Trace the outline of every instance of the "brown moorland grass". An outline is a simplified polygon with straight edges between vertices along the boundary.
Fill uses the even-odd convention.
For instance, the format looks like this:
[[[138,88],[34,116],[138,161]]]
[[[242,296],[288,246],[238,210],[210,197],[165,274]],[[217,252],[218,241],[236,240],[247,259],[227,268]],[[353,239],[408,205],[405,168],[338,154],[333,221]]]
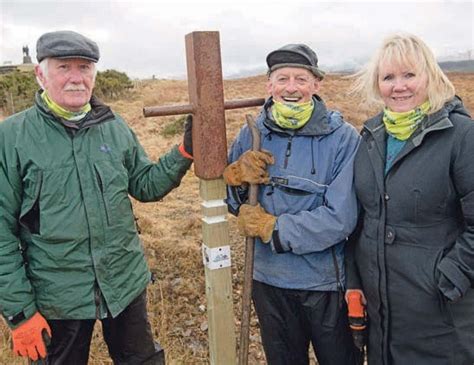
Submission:
[[[139,222],[150,269],[155,273],[157,281],[149,287],[149,314],[154,334],[165,349],[168,364],[205,364],[209,362],[207,337],[206,304],[204,276],[200,247],[202,243],[201,234],[199,184],[193,171],[189,171],[179,188],[157,203],[146,203],[133,202],[134,210]],[[180,142],[182,136],[162,137],[159,131],[178,117],[144,118],[141,111],[144,106],[188,103],[186,81],[155,80],[138,82],[136,89],[129,99],[110,103],[113,109],[124,117],[135,132],[151,158],[155,160],[172,146]],[[346,94],[351,81],[337,75],[329,75],[325,80],[320,94],[330,108],[340,110],[347,120],[359,128],[366,119],[374,114],[374,110],[368,109]],[[243,239],[238,235],[235,218],[229,216],[232,253],[235,323],[239,327],[243,264]],[[230,99],[266,96],[265,87],[266,76],[225,81],[225,98]],[[448,75],[468,109],[474,112],[474,74],[452,73]],[[10,337],[8,328],[0,320],[0,365],[26,364],[22,359],[12,356],[10,349]],[[100,333],[100,325],[98,322],[94,335],[89,363],[93,365],[111,364],[107,354],[107,350]],[[229,145],[244,122],[244,114],[249,113],[258,114],[258,108],[225,112]],[[251,322],[250,364],[265,364],[256,318],[254,315]]]

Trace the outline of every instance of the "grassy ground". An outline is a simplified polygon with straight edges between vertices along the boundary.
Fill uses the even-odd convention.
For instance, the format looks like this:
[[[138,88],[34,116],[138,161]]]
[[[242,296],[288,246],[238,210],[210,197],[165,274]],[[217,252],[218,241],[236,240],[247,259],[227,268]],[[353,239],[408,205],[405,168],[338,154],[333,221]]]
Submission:
[[[134,210],[137,215],[150,268],[156,275],[157,281],[149,287],[149,315],[155,336],[166,350],[167,364],[205,364],[209,362],[207,335],[206,304],[204,274],[201,256],[201,225],[200,200],[198,192],[199,181],[191,170],[185,177],[180,187],[159,202],[145,204],[133,201]],[[144,106],[179,104],[187,103],[187,84],[182,81],[141,81],[131,98],[111,103],[114,110],[124,116],[152,159],[156,159],[173,145],[180,142],[181,136],[163,137],[160,133],[167,124],[174,122],[178,118],[170,117],[144,119],[141,111]],[[348,121],[359,127],[374,112],[349,97],[347,91],[350,81],[339,76],[330,75],[325,80],[320,94],[329,107],[340,110]],[[242,286],[243,250],[243,239],[238,236],[234,217],[229,217],[232,252],[232,271],[236,328],[239,329],[240,307],[240,297]],[[265,76],[225,81],[225,98],[232,99],[265,96]],[[449,74],[459,93],[470,110],[474,112],[474,74]],[[258,113],[257,108],[226,112],[227,137],[229,145],[244,122],[245,113]],[[9,330],[0,320],[0,365],[25,364],[21,361],[11,355]],[[90,364],[94,365],[111,364],[97,324],[91,349]],[[253,315],[251,323],[250,364],[265,364],[256,318]]]

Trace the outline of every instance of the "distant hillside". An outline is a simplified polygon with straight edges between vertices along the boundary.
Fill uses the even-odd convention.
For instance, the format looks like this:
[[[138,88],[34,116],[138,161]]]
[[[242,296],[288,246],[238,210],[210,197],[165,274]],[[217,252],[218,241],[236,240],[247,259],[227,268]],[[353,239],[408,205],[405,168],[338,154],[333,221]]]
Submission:
[[[449,72],[459,72],[474,73],[474,60],[464,59],[466,60],[452,61],[439,61],[438,63],[443,70]],[[326,72],[338,74],[351,74],[357,72],[362,66],[365,62],[359,63],[352,63],[349,61],[344,64],[331,66],[327,66],[323,68]]]
[[[364,60],[346,60],[344,63],[332,65],[321,65],[321,67],[326,73],[341,74],[351,74],[356,72],[368,61]],[[438,63],[444,71],[453,72],[474,72],[474,60],[464,59],[466,60],[450,61],[439,61]],[[249,67],[231,72],[224,75],[226,79],[237,79],[254,76],[266,74],[267,70],[264,66],[258,66],[254,67]]]
[[[440,67],[445,71],[466,72],[474,72],[474,60],[464,60],[460,61],[451,61],[439,62]]]

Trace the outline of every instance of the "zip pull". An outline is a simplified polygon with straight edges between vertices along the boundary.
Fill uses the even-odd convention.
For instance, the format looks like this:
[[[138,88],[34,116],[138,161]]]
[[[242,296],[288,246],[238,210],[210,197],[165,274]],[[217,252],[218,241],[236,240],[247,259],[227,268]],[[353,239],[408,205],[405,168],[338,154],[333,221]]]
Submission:
[[[290,136],[288,139],[287,148],[285,154],[284,168],[286,168],[288,164],[288,160],[291,154],[292,141],[293,137],[294,136]]]
[[[288,157],[291,155],[291,149],[293,136],[291,136],[288,138],[288,142],[285,156]]]
[[[267,196],[269,196],[273,194],[274,192],[275,183],[273,182],[271,182],[270,187],[271,190],[266,193]]]

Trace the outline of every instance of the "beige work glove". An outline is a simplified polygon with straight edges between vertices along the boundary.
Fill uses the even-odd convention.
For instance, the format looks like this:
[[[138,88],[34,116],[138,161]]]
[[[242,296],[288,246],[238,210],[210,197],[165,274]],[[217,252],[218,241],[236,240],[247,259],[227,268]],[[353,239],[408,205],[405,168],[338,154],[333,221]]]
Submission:
[[[223,174],[224,180],[227,185],[234,186],[239,186],[244,183],[253,184],[264,184],[269,182],[269,176],[266,170],[266,165],[274,163],[274,159],[271,153],[267,151],[256,151],[248,150],[239,157],[239,159],[226,167]]]
[[[240,212],[238,216],[238,225],[240,232],[243,236],[260,237],[264,243],[268,243],[271,239],[276,221],[276,217],[268,213],[258,204],[255,207],[247,204],[243,204],[240,208]]]

